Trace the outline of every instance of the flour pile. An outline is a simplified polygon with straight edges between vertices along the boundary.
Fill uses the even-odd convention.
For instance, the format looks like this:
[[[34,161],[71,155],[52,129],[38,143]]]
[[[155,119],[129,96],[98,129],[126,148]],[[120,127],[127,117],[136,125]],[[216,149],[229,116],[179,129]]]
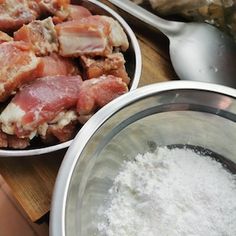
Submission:
[[[203,156],[188,149],[169,149],[164,147],[158,149],[157,153],[148,153],[136,156],[135,161],[125,162],[121,171],[115,179],[113,186],[110,190],[109,194],[112,200],[110,206],[102,213],[106,220],[98,225],[98,232],[103,235],[110,236],[200,236],[232,236],[236,235],[236,177],[229,172],[218,162],[207,156]]]

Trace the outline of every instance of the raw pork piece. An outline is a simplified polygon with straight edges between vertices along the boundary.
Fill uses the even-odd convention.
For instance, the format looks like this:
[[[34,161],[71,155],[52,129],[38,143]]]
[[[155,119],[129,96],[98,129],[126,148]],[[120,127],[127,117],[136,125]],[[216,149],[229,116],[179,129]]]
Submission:
[[[24,149],[30,145],[30,139],[28,138],[19,138],[14,135],[7,135],[8,141],[8,146],[9,148],[18,149]]]
[[[0,120],[2,131],[6,133],[11,135],[15,135],[21,138],[34,137],[37,133],[37,128],[45,122],[49,122],[55,118],[60,112],[70,108],[76,105],[78,98],[78,93],[82,84],[82,80],[80,76],[55,76],[49,77],[40,78],[36,80],[31,83],[26,85],[19,91],[8,105],[3,111],[0,116]]]
[[[45,123],[38,128],[38,133],[40,136],[43,142],[48,143],[64,142],[69,140],[73,138],[75,135],[77,127],[78,121],[78,116],[75,110],[71,109],[72,110],[63,111],[58,114],[53,120],[47,123]]]
[[[79,115],[83,116],[87,116],[94,112],[108,103],[112,100],[121,95],[129,91],[128,90],[127,84],[122,81],[122,78],[117,77],[110,75],[106,76],[103,76],[96,78],[84,81],[81,87],[81,89],[79,93],[77,105],[77,111]]]
[[[28,23],[35,19],[40,15],[40,11],[37,2],[32,0],[1,0],[0,3],[0,30],[5,31],[15,30]]]
[[[101,19],[108,23],[109,23],[110,27],[110,33],[109,38],[110,44],[114,47],[121,48],[122,51],[126,51],[128,49],[129,45],[129,43],[126,35],[123,29],[117,21],[110,17],[106,16],[100,16]],[[99,17],[98,15],[97,17]]]
[[[0,44],[0,63],[1,67],[0,74],[0,100],[1,102],[5,100],[18,88],[23,84],[35,78],[33,75],[39,69],[40,65],[40,59],[37,58],[34,53],[30,50],[29,45],[24,42],[17,42],[11,41],[13,42],[7,42]]]
[[[124,82],[128,85],[130,81],[130,78],[129,78],[124,65],[125,63],[124,57],[122,53],[115,53],[108,55],[106,58],[102,58],[96,59],[84,56],[81,57],[82,66],[83,66],[86,76],[87,79],[96,78],[102,75],[114,75],[114,76],[122,78]]]
[[[74,5],[70,4],[69,7],[69,15],[68,20],[78,20],[82,18],[91,16],[92,14],[88,9],[82,6]]]
[[[80,74],[79,70],[77,66],[72,60],[68,58],[64,58],[55,53],[54,53],[49,56],[42,57],[41,60],[41,70],[38,71],[37,76],[38,77],[42,77],[60,75],[76,75]]]
[[[13,41],[13,38],[9,36],[9,35],[4,32],[0,31],[0,43],[6,42]]]
[[[109,44],[108,35],[109,37],[110,29],[109,24],[103,21],[99,21],[93,16],[76,20],[62,23],[55,26],[58,36],[60,47],[60,54],[63,56],[74,56],[74,57],[82,55],[88,55],[92,56],[101,55],[101,56],[110,54],[112,52],[112,48]]]
[[[129,45],[127,37],[122,28],[117,21],[110,17],[96,15],[94,16],[87,17],[77,20],[66,22],[56,25],[56,29],[58,36],[60,47],[60,54],[63,56],[80,56],[84,55],[89,56],[106,56],[112,53],[114,47],[121,48],[124,52],[128,47]]]
[[[48,13],[54,16],[55,16],[55,21],[57,22],[61,22],[65,20],[69,17],[70,10],[69,9],[70,0],[37,0],[40,8],[43,12]]]
[[[48,131],[49,132],[60,142],[65,142],[72,139],[75,136],[76,132],[77,125],[78,121],[76,119],[74,122],[70,122],[68,125],[64,126],[61,128],[59,128],[55,126],[49,126]]]
[[[41,21],[42,20],[37,20],[33,21],[27,25],[25,25],[19,29],[19,30],[14,33],[14,40],[19,41],[21,40],[26,42],[30,44],[32,48],[36,55],[41,56],[47,55],[50,53],[59,51],[58,50],[58,42],[56,33],[53,22],[51,17],[50,17],[46,19]]]
[[[30,145],[29,141],[31,141],[27,138],[21,139],[13,135],[9,135],[4,133],[1,131],[0,132],[0,147],[3,148],[8,148],[19,149],[23,149]]]

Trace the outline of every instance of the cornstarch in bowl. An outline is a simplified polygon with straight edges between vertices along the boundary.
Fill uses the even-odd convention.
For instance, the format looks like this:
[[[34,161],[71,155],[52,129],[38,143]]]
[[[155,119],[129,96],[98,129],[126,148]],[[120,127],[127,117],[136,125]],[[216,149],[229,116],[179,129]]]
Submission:
[[[233,174],[219,162],[210,156],[193,150],[188,148],[176,148],[161,147],[152,153],[138,154],[133,161],[125,161],[122,166],[121,170],[115,178],[113,184],[108,193],[109,197],[107,202],[99,208],[99,214],[103,220],[98,224],[98,235],[115,236],[144,236],[155,236],[160,235],[183,236],[187,235],[206,236],[236,235],[236,176]]]

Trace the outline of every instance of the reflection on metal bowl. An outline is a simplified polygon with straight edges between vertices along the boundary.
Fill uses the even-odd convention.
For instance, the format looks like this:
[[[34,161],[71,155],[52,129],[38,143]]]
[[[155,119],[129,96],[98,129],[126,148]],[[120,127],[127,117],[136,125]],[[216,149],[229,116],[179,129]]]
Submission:
[[[58,175],[54,191],[51,215],[50,230],[52,236],[72,236],[76,235],[85,236],[96,235],[96,226],[99,221],[98,208],[104,201],[116,175],[119,171],[124,160],[133,160],[137,154],[151,151],[159,146],[186,146],[200,150],[212,151],[217,157],[223,157],[222,161],[226,160],[228,167],[236,173],[236,90],[223,86],[205,83],[181,81],[171,81],[142,87],[118,98],[102,109],[80,130],[67,152]]]
[[[104,15],[111,16],[119,22],[123,28],[127,35],[130,45],[129,49],[124,53],[124,55],[126,62],[126,69],[131,80],[129,87],[129,91],[134,89],[137,88],[140,79],[142,63],[141,58],[141,53],[139,45],[136,36],[126,22],[115,12],[111,9],[105,5],[95,0],[86,1],[82,0],[78,3],[87,8],[94,14]],[[29,156],[38,155],[55,151],[66,148],[71,144],[71,140],[66,142],[50,146],[42,145],[39,146],[38,142],[36,140],[28,149],[24,150],[14,150],[0,149],[0,156]]]

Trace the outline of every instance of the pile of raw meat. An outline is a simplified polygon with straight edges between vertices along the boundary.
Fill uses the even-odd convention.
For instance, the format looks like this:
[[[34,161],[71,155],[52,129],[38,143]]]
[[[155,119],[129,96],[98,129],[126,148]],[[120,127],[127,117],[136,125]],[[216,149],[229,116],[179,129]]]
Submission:
[[[126,71],[123,53],[128,49],[129,43],[125,33],[117,21],[110,17],[92,14],[89,10],[81,6],[71,4],[69,0],[2,0],[0,5],[0,101],[3,107],[0,116],[0,147],[4,148],[23,149],[31,145],[32,140],[36,139],[46,144],[53,144],[70,140],[84,123],[100,108],[115,98],[127,92],[130,80]]]

